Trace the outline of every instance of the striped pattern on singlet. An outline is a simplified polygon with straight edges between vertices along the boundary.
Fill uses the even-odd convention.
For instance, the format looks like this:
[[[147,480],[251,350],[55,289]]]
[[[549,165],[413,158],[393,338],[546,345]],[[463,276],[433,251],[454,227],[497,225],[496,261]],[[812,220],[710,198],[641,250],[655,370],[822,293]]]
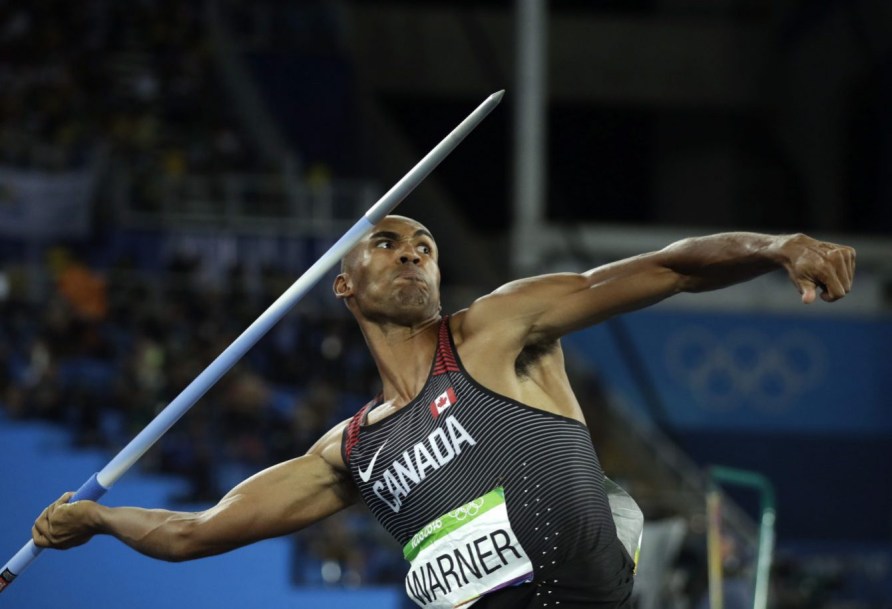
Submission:
[[[603,486],[604,475],[586,427],[575,420],[538,410],[483,388],[468,375],[458,358],[446,318],[441,322],[437,350],[427,383],[417,398],[397,412],[373,424],[366,424],[368,411],[379,403],[371,401],[354,416],[344,433],[342,448],[344,459],[366,505],[383,527],[403,546],[428,522],[500,486],[504,488],[508,515],[515,533],[537,572],[582,554],[589,554],[616,542],[616,532]]]

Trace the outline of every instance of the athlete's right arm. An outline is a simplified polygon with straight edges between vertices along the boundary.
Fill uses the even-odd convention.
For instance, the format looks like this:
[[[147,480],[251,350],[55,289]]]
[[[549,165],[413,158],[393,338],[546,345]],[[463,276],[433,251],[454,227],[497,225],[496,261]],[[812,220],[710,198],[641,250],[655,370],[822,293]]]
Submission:
[[[45,509],[35,522],[31,533],[37,546],[64,549],[83,544],[96,534],[110,534],[143,554],[168,561],[180,561],[218,554],[261,540],[297,531],[354,503],[357,496],[340,454],[340,443],[345,421],[326,433],[304,456],[275,465],[245,480],[230,491],[214,506],[202,512],[186,512],[128,507],[111,508],[91,501],[67,502],[71,494],[67,493]]]

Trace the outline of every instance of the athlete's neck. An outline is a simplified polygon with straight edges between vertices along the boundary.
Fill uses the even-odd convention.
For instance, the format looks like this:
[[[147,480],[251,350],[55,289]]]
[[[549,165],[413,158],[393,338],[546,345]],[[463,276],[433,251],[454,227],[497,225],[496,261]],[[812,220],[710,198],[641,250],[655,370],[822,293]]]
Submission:
[[[401,326],[389,323],[360,322],[360,326],[377,367],[382,383],[383,400],[397,407],[404,406],[419,394],[427,380],[436,350],[439,325],[442,316],[437,315],[414,326]]]

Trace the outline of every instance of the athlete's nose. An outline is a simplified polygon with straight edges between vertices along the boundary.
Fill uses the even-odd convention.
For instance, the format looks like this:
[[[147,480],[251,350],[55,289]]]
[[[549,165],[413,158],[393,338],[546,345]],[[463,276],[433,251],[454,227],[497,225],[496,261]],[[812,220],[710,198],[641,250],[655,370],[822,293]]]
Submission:
[[[403,265],[407,263],[418,264],[420,261],[420,257],[416,251],[414,250],[414,246],[411,244],[403,244],[401,247],[400,261]]]

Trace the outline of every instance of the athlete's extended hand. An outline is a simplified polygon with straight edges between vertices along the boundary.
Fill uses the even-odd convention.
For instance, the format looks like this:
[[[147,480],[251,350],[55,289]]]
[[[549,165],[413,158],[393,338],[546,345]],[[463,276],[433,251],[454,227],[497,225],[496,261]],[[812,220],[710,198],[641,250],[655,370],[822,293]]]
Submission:
[[[68,492],[46,508],[36,520],[32,529],[32,538],[37,546],[59,549],[66,549],[81,545],[90,540],[96,532],[91,525],[91,501],[82,501],[67,503],[74,493]]]
[[[802,302],[806,304],[812,303],[816,298],[818,289],[821,289],[820,299],[829,302],[835,301],[846,295],[851,289],[854,277],[856,252],[852,247],[819,241],[802,234],[796,234],[787,238],[781,247],[784,259],[784,266],[791,280],[802,295]]]

